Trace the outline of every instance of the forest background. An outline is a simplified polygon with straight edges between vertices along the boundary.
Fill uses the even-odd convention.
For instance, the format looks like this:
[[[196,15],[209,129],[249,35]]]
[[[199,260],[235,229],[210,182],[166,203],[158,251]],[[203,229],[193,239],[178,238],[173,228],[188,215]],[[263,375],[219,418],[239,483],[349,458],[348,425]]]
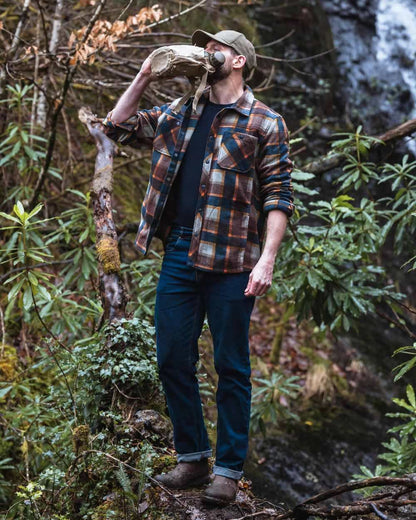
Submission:
[[[279,253],[273,284],[267,296],[257,301],[251,328],[253,375],[252,443],[247,474],[257,495],[289,507],[332,484],[350,479],[402,477],[416,471],[416,400],[411,378],[416,364],[415,299],[414,289],[416,208],[416,165],[411,137],[416,125],[409,109],[398,118],[397,103],[410,105],[404,90],[375,78],[369,89],[389,95],[390,108],[379,107],[367,119],[357,107],[373,103],[368,88],[354,91],[355,107],[347,103],[342,88],[348,80],[340,74],[337,45],[321,2],[252,1],[148,2],[138,0],[4,1],[0,8],[0,39],[4,50],[0,62],[1,121],[0,164],[1,173],[0,304],[0,513],[8,519],[190,518],[195,512],[195,497],[186,503],[150,486],[153,475],[174,465],[170,428],[157,375],[152,317],[156,284],[163,252],[159,242],[144,260],[135,251],[134,238],[150,168],[150,149],[122,148],[116,154],[113,167],[114,181],[108,185],[115,228],[111,241],[104,242],[97,212],[97,194],[91,187],[97,153],[95,141],[78,115],[80,107],[89,107],[98,119],[106,116],[152,49],[168,44],[187,43],[196,27],[213,32],[229,27],[244,32],[256,45],[259,67],[249,82],[257,97],[284,115],[290,129],[297,209]],[[215,375],[211,362],[211,340],[206,330],[201,341],[200,382],[211,439],[215,439]],[[145,109],[186,93],[188,80],[180,77],[153,83],[140,102]],[[105,280],[123,284],[128,300],[113,321],[105,299]],[[240,510],[230,511],[230,518],[258,510],[250,495],[250,481],[241,483]],[[378,508],[406,518],[412,505],[392,500],[384,494]],[[337,429],[344,442],[334,458],[317,442]],[[367,440],[350,465],[338,462],[349,441]],[[319,455],[330,469],[329,475],[312,466]],[[360,504],[362,515],[376,514],[364,499]],[[302,457],[309,442],[310,459]],[[352,338],[364,339],[359,349]]]

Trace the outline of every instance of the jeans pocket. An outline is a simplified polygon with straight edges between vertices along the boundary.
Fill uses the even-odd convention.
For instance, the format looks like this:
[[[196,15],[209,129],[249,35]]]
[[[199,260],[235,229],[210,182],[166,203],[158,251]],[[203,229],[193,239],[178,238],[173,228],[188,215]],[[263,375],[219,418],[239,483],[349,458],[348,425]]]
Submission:
[[[165,248],[165,252],[169,252],[174,251],[180,240],[180,235],[172,235],[174,236],[169,236],[166,242]]]

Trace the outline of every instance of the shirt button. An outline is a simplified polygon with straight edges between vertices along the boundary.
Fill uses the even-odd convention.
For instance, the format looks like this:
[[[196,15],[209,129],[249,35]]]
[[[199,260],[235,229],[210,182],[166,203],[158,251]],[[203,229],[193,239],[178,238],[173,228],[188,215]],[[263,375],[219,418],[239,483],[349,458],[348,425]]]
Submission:
[[[167,176],[166,179],[168,182],[171,181],[172,177],[171,176]]]

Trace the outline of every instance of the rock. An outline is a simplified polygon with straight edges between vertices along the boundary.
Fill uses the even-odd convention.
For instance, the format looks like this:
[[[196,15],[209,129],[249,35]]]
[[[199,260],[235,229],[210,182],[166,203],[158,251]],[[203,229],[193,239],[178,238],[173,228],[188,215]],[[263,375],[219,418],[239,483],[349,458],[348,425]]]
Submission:
[[[365,132],[376,134],[407,119],[416,107],[416,98],[411,94],[416,77],[413,71],[414,57],[416,50],[416,38],[412,38],[412,31],[406,19],[416,19],[416,6],[409,0],[401,0],[394,6],[386,1],[366,0],[321,0],[321,4],[328,16],[337,52],[338,71],[337,75],[340,97],[349,117],[355,125],[363,124]]]
[[[169,420],[164,417],[158,412],[154,410],[139,410],[135,415],[131,423],[135,431],[139,434],[141,438],[147,438],[156,435],[171,442],[172,438],[172,428]]]

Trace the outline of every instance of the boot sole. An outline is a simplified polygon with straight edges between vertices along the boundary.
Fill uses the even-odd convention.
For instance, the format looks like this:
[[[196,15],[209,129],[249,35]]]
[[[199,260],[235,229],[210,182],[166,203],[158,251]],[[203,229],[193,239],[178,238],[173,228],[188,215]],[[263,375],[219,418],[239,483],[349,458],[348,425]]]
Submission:
[[[217,498],[207,495],[202,494],[201,499],[202,503],[203,503],[207,505],[224,507],[228,505],[232,504],[235,502],[235,498],[230,500],[228,500]]]
[[[160,480],[156,478],[157,482],[169,489],[173,489],[180,490],[192,488],[201,486],[209,483],[210,479],[209,475],[207,475],[194,480],[193,481],[183,485],[171,485]]]

